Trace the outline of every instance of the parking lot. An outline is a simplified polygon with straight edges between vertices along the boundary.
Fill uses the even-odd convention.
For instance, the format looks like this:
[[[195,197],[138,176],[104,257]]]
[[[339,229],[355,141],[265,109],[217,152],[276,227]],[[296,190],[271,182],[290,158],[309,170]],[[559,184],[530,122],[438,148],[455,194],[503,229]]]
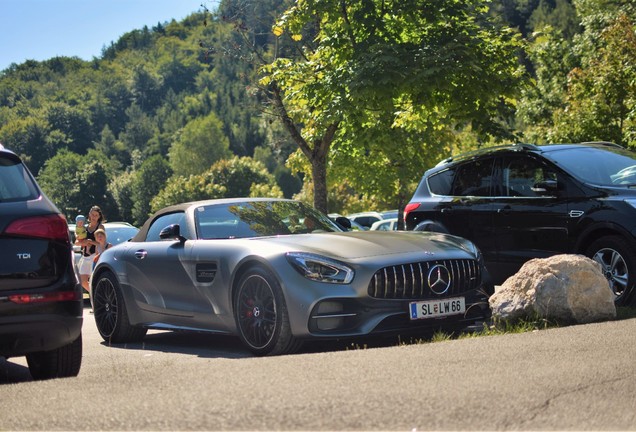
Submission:
[[[429,344],[362,349],[358,347],[310,350],[294,355],[254,358],[233,338],[196,334],[150,333],[142,343],[108,347],[98,335],[90,314],[85,310],[83,365],[79,377],[38,382],[31,381],[23,359],[0,363],[0,388],[3,404],[0,428],[6,430],[391,430],[610,430],[633,430],[636,426],[636,368],[633,338],[636,331],[636,319],[575,326],[514,335],[483,337]]]

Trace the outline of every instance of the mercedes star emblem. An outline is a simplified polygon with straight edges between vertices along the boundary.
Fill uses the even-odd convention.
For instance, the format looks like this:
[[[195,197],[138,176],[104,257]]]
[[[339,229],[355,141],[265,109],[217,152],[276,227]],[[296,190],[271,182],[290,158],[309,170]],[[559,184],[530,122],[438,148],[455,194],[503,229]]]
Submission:
[[[451,276],[449,271],[445,265],[437,264],[432,267],[428,273],[427,281],[430,288],[434,293],[440,295],[445,293],[449,288],[451,284]]]

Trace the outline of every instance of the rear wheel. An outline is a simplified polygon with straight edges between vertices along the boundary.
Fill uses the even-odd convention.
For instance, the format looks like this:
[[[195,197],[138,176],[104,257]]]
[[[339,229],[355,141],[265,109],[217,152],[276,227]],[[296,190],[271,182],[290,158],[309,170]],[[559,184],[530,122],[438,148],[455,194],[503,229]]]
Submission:
[[[80,370],[82,357],[82,339],[81,334],[77,338],[69,344],[53,350],[26,354],[26,358],[29,369],[32,376],[35,380],[42,380],[47,379],[77,376]]]
[[[293,353],[299,349],[300,343],[292,336],[287,310],[282,291],[279,284],[273,275],[262,267],[252,267],[240,278],[234,300],[235,318],[240,337],[245,345],[256,355],[273,355]]]
[[[618,236],[607,236],[599,239],[592,243],[588,249],[586,255],[601,264],[603,273],[608,280],[611,288],[615,296],[615,302],[617,306],[626,306],[633,304],[634,296],[634,287],[636,276],[636,254],[632,249],[625,239]]]
[[[448,234],[448,230],[440,223],[435,221],[428,220],[426,221],[422,221],[412,230],[417,231],[436,232],[439,233]]]
[[[99,275],[97,281],[94,285],[93,298],[93,304],[94,316],[97,328],[100,334],[105,341],[112,343],[136,342],[142,340],[146,333],[147,329],[130,325],[125,303],[119,284],[114,275],[110,272],[104,272]]]

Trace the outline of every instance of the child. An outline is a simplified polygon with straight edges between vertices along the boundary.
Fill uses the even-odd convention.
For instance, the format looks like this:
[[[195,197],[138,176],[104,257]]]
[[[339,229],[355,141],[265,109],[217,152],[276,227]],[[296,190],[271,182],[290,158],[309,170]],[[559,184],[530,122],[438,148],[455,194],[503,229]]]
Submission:
[[[107,236],[105,230],[100,228],[95,231],[94,235],[97,243],[96,252],[95,256],[93,260],[93,269],[98,261],[101,253],[113,245],[107,241]]]
[[[75,235],[76,239],[81,240],[86,239],[87,237],[87,231],[85,225],[85,220],[86,222],[85,216],[81,215],[78,215],[75,220],[76,222]]]

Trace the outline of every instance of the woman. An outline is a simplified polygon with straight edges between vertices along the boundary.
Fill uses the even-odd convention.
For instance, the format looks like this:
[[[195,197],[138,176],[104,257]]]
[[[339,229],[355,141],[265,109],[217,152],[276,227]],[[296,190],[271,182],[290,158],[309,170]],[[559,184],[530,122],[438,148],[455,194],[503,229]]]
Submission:
[[[82,248],[82,257],[81,257],[78,265],[80,277],[80,281],[84,289],[89,293],[89,280],[93,266],[93,260],[96,254],[98,243],[95,238],[95,232],[99,229],[104,229],[104,219],[103,214],[99,206],[92,206],[88,214],[88,219],[89,223],[86,227],[87,235],[85,239],[79,239],[74,242]]]

